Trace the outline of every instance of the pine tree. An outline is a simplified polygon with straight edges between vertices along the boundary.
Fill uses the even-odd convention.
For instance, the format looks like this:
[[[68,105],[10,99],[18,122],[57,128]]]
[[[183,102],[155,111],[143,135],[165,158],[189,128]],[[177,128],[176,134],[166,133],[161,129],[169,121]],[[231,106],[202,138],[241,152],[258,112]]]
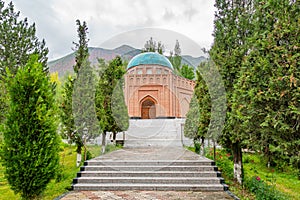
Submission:
[[[57,111],[55,105],[55,100],[52,86],[46,73],[43,72],[43,64],[38,62],[38,55],[33,55],[24,67],[20,67],[14,77],[10,73],[8,77],[7,88],[10,98],[8,114],[3,131],[4,135],[4,142],[1,155],[5,169],[5,175],[11,187],[16,193],[20,193],[21,197],[25,199],[34,199],[40,195],[45,189],[50,180],[54,177],[59,165],[59,138],[57,134]]]
[[[45,72],[48,70],[47,65],[47,58],[48,50],[45,45],[45,40],[39,41],[36,36],[36,31],[35,24],[29,25],[27,19],[20,19],[20,13],[15,11],[12,2],[5,7],[4,1],[0,0],[0,66],[0,86],[0,125],[2,124],[5,118],[5,114],[7,110],[7,104],[8,95],[6,92],[5,86],[6,68],[11,72],[9,73],[16,74],[18,68],[22,66],[26,65],[30,55],[34,53],[39,55],[39,61],[43,64]]]
[[[45,45],[45,40],[39,41],[36,35],[36,31],[35,24],[29,25],[27,19],[27,18],[20,20],[20,13],[15,11],[12,2],[7,5],[7,7],[4,6],[4,1],[0,0],[0,64],[0,76],[6,76],[6,72],[5,68],[8,68],[12,74],[15,74],[20,66],[24,66],[27,62],[31,54],[37,54],[39,58],[39,62],[43,63],[44,71],[48,71],[47,65],[47,58],[48,50]]]

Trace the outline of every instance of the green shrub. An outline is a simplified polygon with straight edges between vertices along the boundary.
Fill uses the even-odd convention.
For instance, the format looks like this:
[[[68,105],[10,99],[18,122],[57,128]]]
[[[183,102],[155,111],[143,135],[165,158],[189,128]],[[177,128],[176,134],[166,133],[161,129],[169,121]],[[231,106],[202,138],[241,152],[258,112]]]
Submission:
[[[50,180],[55,177],[56,171],[59,165],[59,138],[56,132],[57,131],[55,102],[53,88],[46,73],[43,70],[42,64],[38,63],[38,56],[31,56],[26,66],[19,68],[17,73],[13,78],[11,75],[7,82],[7,88],[9,96],[9,108],[3,130],[4,138],[4,143],[2,147],[1,155],[5,171],[5,175],[12,189],[15,193],[19,193],[23,199],[33,199],[38,197],[45,189]]]
[[[233,156],[224,149],[218,149],[216,152],[216,161],[215,159],[216,164],[221,172],[222,172],[222,174],[226,175],[227,178],[233,179]],[[211,148],[206,150],[207,154],[206,155],[208,158],[213,159],[213,148]]]
[[[253,193],[255,194],[257,200],[284,200],[288,199],[288,197],[277,190],[276,189],[274,185],[269,185],[262,180],[259,176],[255,176],[248,180],[246,179],[244,183],[247,188]]]

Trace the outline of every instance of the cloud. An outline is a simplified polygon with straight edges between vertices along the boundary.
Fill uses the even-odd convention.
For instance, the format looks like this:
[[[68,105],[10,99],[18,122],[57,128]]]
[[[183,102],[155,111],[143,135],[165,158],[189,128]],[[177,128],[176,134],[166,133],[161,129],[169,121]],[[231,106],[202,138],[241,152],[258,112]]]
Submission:
[[[17,9],[21,11],[22,16],[28,17],[30,21],[36,23],[38,37],[45,39],[50,51],[49,60],[57,58],[71,52],[72,42],[77,40],[76,25],[75,23],[76,19],[87,22],[89,30],[90,46],[97,46],[115,35],[135,29],[146,28],[159,28],[171,30],[187,36],[208,49],[212,42],[213,20],[214,14],[213,1],[209,0],[188,0],[184,1],[180,0],[121,0],[103,0],[99,1],[95,0],[90,0],[86,1],[76,0],[63,1],[59,0],[50,0],[46,1],[40,0],[32,0],[28,1],[20,0],[12,0]],[[140,48],[144,47],[142,42]],[[6,3],[11,0],[5,0]]]

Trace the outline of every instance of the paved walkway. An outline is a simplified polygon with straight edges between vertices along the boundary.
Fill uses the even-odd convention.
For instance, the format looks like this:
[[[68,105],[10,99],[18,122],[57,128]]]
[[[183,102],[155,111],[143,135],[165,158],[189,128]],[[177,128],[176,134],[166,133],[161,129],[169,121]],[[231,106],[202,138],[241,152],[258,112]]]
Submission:
[[[225,192],[188,192],[166,191],[84,191],[76,192],[72,191],[60,200],[118,200],[226,200],[233,199]]]
[[[60,200],[115,200],[181,200],[226,200],[233,199],[230,195],[225,192],[192,192],[178,191],[73,191],[60,198]],[[200,156],[181,147],[154,147],[149,147],[147,148],[126,148],[109,153],[94,159],[109,160],[167,160],[174,160],[181,159],[186,160],[207,159]]]
[[[184,147],[177,147],[167,146],[165,147],[147,147],[129,148],[125,148],[106,154],[103,155],[99,157],[95,158],[95,160],[208,160],[208,159],[192,152],[183,148]]]
[[[130,146],[125,144],[125,148],[106,154],[94,159],[101,160],[175,160],[203,160],[207,159],[183,148],[181,144],[182,142],[182,136],[180,136],[180,127],[176,120],[140,120],[142,121],[131,120],[128,136],[126,140],[130,142]],[[186,192],[182,191],[73,191],[60,198],[62,200],[95,200],[99,199],[108,200],[184,200],[224,200],[233,199],[230,195],[225,192],[196,192],[190,191]],[[141,141],[149,141],[144,146]],[[162,140],[166,142],[161,142]]]

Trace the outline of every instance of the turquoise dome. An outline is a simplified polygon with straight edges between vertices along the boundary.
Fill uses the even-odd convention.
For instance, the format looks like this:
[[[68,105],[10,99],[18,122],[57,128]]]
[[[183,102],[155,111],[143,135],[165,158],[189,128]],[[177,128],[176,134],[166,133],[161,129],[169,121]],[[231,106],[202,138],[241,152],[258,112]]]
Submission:
[[[173,67],[170,61],[164,56],[160,54],[152,52],[146,52],[137,55],[131,59],[129,63],[128,62],[127,70],[133,67],[140,65],[150,65],[152,64],[164,66],[169,68],[173,70]]]

